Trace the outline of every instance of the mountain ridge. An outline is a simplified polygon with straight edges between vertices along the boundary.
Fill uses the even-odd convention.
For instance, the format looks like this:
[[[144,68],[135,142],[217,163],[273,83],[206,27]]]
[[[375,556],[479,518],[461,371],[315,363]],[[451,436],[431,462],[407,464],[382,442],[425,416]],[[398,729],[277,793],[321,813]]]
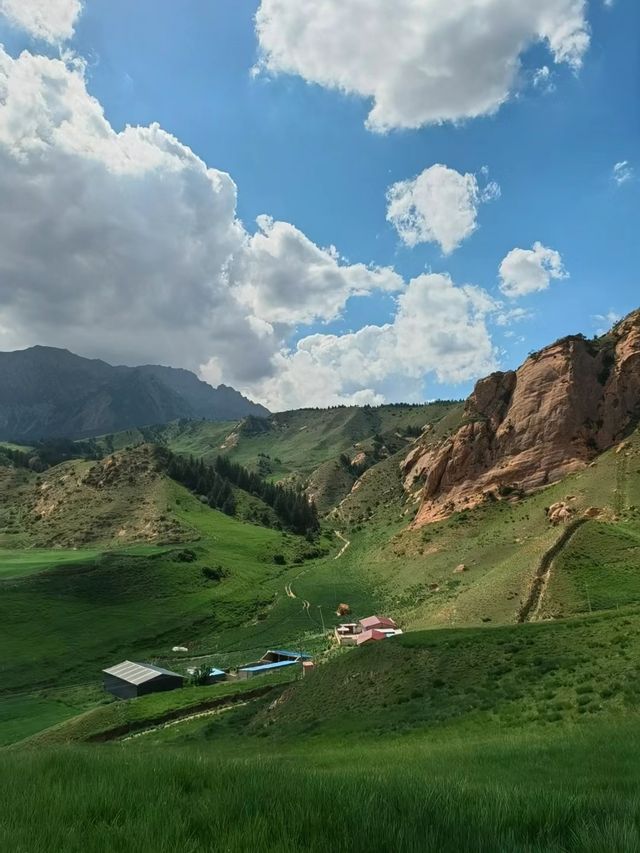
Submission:
[[[88,359],[63,349],[38,345],[24,350],[0,353],[0,439],[36,440],[57,437],[84,438],[134,427],[165,423],[178,419],[232,420],[249,416],[264,417],[269,414],[267,409],[247,399],[230,387],[222,385],[216,389],[201,380],[190,371],[158,365],[128,366],[113,366],[99,359]]]

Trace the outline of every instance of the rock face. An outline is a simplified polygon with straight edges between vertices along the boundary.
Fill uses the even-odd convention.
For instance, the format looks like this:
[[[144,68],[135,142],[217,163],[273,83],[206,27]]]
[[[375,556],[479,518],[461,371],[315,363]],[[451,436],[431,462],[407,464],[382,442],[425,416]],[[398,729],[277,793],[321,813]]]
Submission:
[[[435,446],[414,449],[403,465],[407,486],[423,481],[422,503],[414,523],[418,526],[447,517],[452,512],[475,506],[491,497],[507,497],[520,490],[527,491],[555,482],[587,465],[598,454],[620,441],[640,417],[640,309],[618,323],[608,334],[595,340],[588,340],[581,336],[568,337],[530,356],[518,370],[493,374],[479,382],[466,404],[463,420],[456,432]]]

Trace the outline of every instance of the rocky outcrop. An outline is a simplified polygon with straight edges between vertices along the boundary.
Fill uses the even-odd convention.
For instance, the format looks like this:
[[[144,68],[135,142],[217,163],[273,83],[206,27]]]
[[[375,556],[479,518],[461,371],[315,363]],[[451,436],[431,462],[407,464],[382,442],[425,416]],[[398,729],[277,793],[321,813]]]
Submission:
[[[620,441],[640,417],[640,311],[636,311],[618,324],[605,336],[591,341],[579,335],[568,337],[530,356],[518,370],[493,374],[479,382],[467,402],[462,423],[455,433],[433,446],[419,445],[404,462],[406,488],[415,488],[416,482],[423,482],[421,505],[414,523],[419,526],[439,519],[492,498],[506,498],[553,483],[589,464],[595,456]]]

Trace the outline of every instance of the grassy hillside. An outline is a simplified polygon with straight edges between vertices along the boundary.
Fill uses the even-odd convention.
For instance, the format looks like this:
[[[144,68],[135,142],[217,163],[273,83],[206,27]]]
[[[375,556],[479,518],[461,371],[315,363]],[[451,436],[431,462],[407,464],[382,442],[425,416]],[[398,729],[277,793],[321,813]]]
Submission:
[[[328,461],[336,460],[344,452],[353,458],[359,453],[372,452],[374,435],[381,436],[387,451],[394,452],[411,443],[414,435],[427,425],[439,423],[448,417],[454,424],[462,408],[458,403],[439,402],[424,405],[392,405],[376,407],[339,407],[324,410],[306,409],[275,414],[265,419],[250,418],[240,422],[216,423],[205,421],[182,421],[165,426],[132,430],[99,439],[101,446],[108,452],[144,442],[166,443],[174,452],[193,455],[209,461],[222,452],[235,461],[274,479],[295,476],[303,480]]]
[[[367,742],[300,743],[285,751],[245,751],[117,749],[101,747],[73,750],[11,753],[0,756],[0,773],[13,781],[0,789],[0,844],[5,850],[85,852],[117,849],[126,853],[208,852],[213,848],[239,853],[250,849],[283,853],[326,850],[329,831],[332,848],[343,853],[369,850],[397,850],[403,853],[441,853],[515,851],[590,853],[637,850],[640,843],[637,808],[639,748],[636,725],[606,724],[534,734],[528,732],[447,739],[437,742],[417,736]]]
[[[31,749],[19,748],[0,756],[0,771],[15,781],[0,791],[0,841],[5,849],[68,850],[104,849],[103,839],[125,851],[210,850],[212,834],[218,847],[233,851],[250,849],[288,851],[325,849],[327,827],[340,827],[331,845],[341,851],[392,849],[403,851],[515,850],[570,851],[636,850],[640,844],[637,804],[640,796],[637,661],[640,650],[640,609],[577,620],[486,629],[421,632],[360,649],[349,649],[294,685],[274,685],[271,692],[221,713],[198,717],[127,740],[119,747],[51,748],[69,738],[100,737],[107,727],[124,721],[124,730],[161,722],[174,694],[118,704],[82,716],[31,741]],[[184,690],[177,702],[188,710],[221,688]],[[34,810],[48,820],[31,821]]]
[[[0,546],[16,548],[33,547],[62,547],[110,546],[135,542],[176,542],[186,538],[186,532],[168,512],[168,482],[158,469],[152,447],[145,445],[131,451],[117,453],[97,461],[73,460],[53,467],[41,474],[18,468],[0,467],[0,482],[2,489],[0,500]]]

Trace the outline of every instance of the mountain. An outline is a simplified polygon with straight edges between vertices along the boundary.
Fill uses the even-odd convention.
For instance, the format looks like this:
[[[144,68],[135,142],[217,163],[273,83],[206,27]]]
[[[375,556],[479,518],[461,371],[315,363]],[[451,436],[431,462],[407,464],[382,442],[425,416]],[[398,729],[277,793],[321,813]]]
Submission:
[[[495,373],[479,382],[466,404],[461,424],[452,434],[436,442],[423,441],[405,458],[404,469],[407,484],[423,482],[420,508],[415,521],[417,526],[447,517],[455,511],[472,508],[486,500],[519,491],[527,492],[558,481],[590,464],[596,456],[624,439],[640,418],[640,313],[639,309],[614,326],[608,334],[590,341],[579,335],[566,337],[530,356],[517,371]]]
[[[222,385],[215,389],[186,370],[150,365],[139,367],[112,366],[101,360],[87,359],[62,349],[36,346],[22,351],[0,353],[0,439],[18,439],[26,441],[63,436],[77,438],[88,437],[133,427],[164,423],[177,419],[233,420],[251,415],[261,418],[269,414],[266,409],[248,400],[232,388]]]

